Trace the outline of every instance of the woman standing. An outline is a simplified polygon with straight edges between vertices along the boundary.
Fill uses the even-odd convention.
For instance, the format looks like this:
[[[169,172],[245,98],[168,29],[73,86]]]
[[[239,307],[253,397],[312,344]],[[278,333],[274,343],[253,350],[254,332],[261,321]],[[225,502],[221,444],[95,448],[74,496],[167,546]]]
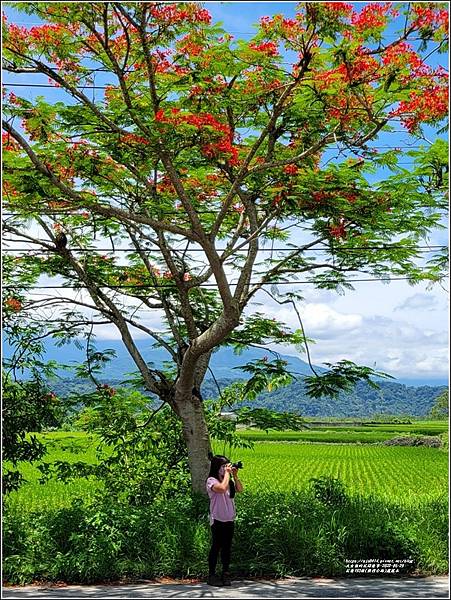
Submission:
[[[234,530],[234,521],[236,514],[234,499],[235,493],[243,490],[242,484],[238,478],[236,469],[225,456],[218,455],[212,457],[209,476],[206,482],[207,491],[210,501],[210,523],[212,534],[212,545],[208,556],[209,570],[208,584],[218,586],[231,586],[229,571],[232,541]],[[219,553],[221,551],[222,573],[221,579],[216,576],[216,566]],[[233,480],[229,477],[232,473]]]

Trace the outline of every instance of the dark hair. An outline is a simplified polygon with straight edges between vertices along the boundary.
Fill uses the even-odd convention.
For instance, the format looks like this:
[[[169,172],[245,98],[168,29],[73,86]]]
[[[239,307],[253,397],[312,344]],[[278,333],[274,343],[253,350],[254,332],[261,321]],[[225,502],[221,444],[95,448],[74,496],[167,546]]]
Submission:
[[[210,466],[209,477],[213,477],[219,480],[219,471],[222,466],[231,462],[228,458],[222,455],[217,455],[213,456],[209,456],[211,462]],[[230,497],[234,498],[236,490],[234,482],[231,477],[229,480],[229,485]]]

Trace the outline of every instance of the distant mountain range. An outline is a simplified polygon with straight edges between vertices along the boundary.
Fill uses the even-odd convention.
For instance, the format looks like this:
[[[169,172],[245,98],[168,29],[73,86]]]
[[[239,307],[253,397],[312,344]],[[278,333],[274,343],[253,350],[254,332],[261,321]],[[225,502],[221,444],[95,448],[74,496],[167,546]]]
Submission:
[[[247,378],[247,374],[238,368],[246,363],[266,356],[270,359],[275,358],[269,350],[254,348],[249,348],[240,355],[235,354],[233,349],[226,347],[214,352],[210,362],[210,367],[217,379],[226,380],[233,380]],[[112,378],[116,380],[122,377],[126,374],[137,370],[136,366],[127,352],[121,340],[96,340],[95,345],[98,351],[110,349],[115,351],[116,355],[106,366],[102,377],[105,379]],[[55,360],[64,364],[73,366],[85,360],[85,352],[79,349],[73,344],[56,347],[50,339],[45,345],[46,353],[45,360]],[[164,361],[172,361],[170,356],[164,348],[155,348],[147,340],[136,340],[136,344],[146,362],[151,363],[157,368],[161,368]],[[420,377],[413,373],[411,377],[395,378],[394,382],[411,386],[443,386],[449,384],[445,377]],[[279,355],[288,362],[287,368],[294,373],[302,375],[308,375],[312,374],[310,367],[306,362],[296,356],[288,355]],[[7,343],[3,343],[3,352],[6,357],[11,354],[11,350]],[[70,371],[59,371],[62,376],[70,377]],[[315,370],[320,372],[326,370],[320,366],[314,365]]]
[[[296,412],[306,416],[335,416],[339,417],[352,416],[364,417],[379,413],[396,415],[407,414],[414,416],[425,416],[433,405],[435,399],[448,383],[444,379],[426,380],[417,378],[379,381],[380,389],[374,389],[364,382],[358,383],[352,392],[340,394],[337,399],[325,398],[314,400],[307,398],[301,376],[311,374],[310,365],[295,356],[281,355],[288,363],[288,370],[301,377],[289,386],[274,391],[261,394],[257,400],[247,404],[254,406],[265,406],[274,410]],[[247,378],[248,374],[238,368],[248,362],[266,356],[270,359],[274,356],[267,350],[251,348],[237,356],[231,348],[222,348],[213,354],[210,366],[221,388],[237,380]],[[137,370],[120,340],[97,340],[96,345],[97,350],[102,351],[108,349],[116,351],[116,357],[109,362],[99,379],[117,387],[123,379],[127,379],[127,374]],[[58,348],[49,342],[46,346],[46,360],[56,360],[70,366],[74,366],[85,359],[84,353],[72,344]],[[157,368],[162,368],[164,361],[170,360],[169,354],[163,349],[155,348],[144,340],[137,340],[137,345],[145,360]],[[90,385],[85,380],[76,381],[70,371],[60,371],[61,380],[53,382],[52,386],[59,395],[75,389],[84,390]],[[208,373],[202,389],[203,397],[216,397],[219,393],[210,373]],[[10,350],[5,344],[4,352],[7,356]],[[315,366],[318,371],[325,371],[321,367]]]

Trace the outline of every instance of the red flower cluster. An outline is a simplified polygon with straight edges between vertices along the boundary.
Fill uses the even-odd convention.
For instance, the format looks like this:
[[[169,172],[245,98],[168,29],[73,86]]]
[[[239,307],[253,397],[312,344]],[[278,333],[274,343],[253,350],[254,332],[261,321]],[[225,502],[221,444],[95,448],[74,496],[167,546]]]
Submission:
[[[20,27],[13,23],[10,23],[5,28],[5,33],[7,33],[7,40],[5,40],[8,46],[17,51],[24,54],[28,48],[28,30],[24,27]],[[6,26],[6,17],[4,17],[4,23]]]
[[[180,114],[180,108],[171,109],[172,116],[167,116],[162,108],[155,115],[155,120],[161,123],[169,123],[175,125],[182,123],[193,125],[199,129],[208,126],[221,134],[221,138],[217,141],[206,143],[201,149],[203,154],[208,157],[218,157],[219,154],[229,154],[229,164],[233,166],[238,164],[238,152],[232,143],[233,137],[228,125],[220,122],[210,113],[196,114]]]
[[[412,9],[412,11],[415,16],[412,25],[416,28],[420,29],[429,27],[443,29],[444,33],[448,31],[449,23],[449,15],[447,9],[437,9],[430,5],[436,4],[433,3],[428,2],[423,4],[415,3]]]
[[[374,57],[364,54],[362,46],[356,50],[356,54],[353,61],[347,65],[341,63],[339,66],[329,70],[317,73],[315,79],[319,84],[320,89],[324,89],[337,82],[346,83],[356,82],[363,83],[369,83],[377,80],[379,74],[380,64]]]
[[[230,135],[230,130],[228,125],[219,122],[214,116],[209,113],[193,114],[180,114],[180,109],[172,107],[171,112],[173,116],[170,117],[166,115],[163,109],[158,110],[155,116],[155,120],[162,123],[170,123],[176,125],[181,123],[185,123],[193,125],[199,128],[206,126],[210,126],[216,130]]]
[[[17,312],[21,310],[22,306],[22,304],[18,299],[14,298],[9,298],[5,300],[5,307],[10,310]]]
[[[16,151],[20,149],[20,148],[17,142],[11,137],[9,133],[5,132],[2,132],[2,147],[4,151]]]
[[[288,164],[290,165],[286,165],[283,170],[285,174],[293,175],[297,174],[299,171],[299,167],[293,164]]]
[[[333,195],[329,192],[323,191],[317,191],[312,193],[312,198],[317,202],[321,202],[330,198]]]
[[[120,137],[120,141],[127,144],[134,145],[138,144],[147,145],[149,144],[149,141],[145,138],[131,133],[129,134],[125,134]]]
[[[359,13],[354,13],[351,18],[351,24],[353,25],[355,33],[361,33],[372,29],[385,27],[387,23],[389,11],[392,9],[393,2],[387,2],[381,3],[371,2],[363,7]],[[395,15],[398,11],[392,11],[391,14]]]
[[[331,225],[329,228],[330,235],[337,239],[345,238],[346,236],[346,231],[343,218],[342,220],[341,218],[339,222],[337,225]]]
[[[408,66],[412,69],[417,70],[425,66],[421,58],[412,48],[411,44],[403,41],[390,47],[383,53],[382,60],[385,66],[387,65],[399,67]]]
[[[415,130],[419,123],[435,122],[445,117],[448,112],[448,88],[440,85],[435,85],[421,92],[411,91],[409,100],[400,102],[398,108],[392,111],[389,116],[400,116],[401,122],[407,129],[411,133]]]
[[[165,193],[166,192],[170,194],[175,194],[176,192],[175,188],[171,180],[168,175],[163,175],[161,179],[157,185],[157,192],[161,193]]]
[[[194,23],[204,23],[209,24],[211,21],[211,16],[208,10],[202,8],[196,3],[182,3],[183,8],[179,7],[177,3],[170,4],[166,3],[148,3],[150,6],[150,15],[159,23],[167,25],[175,25],[183,22]]]
[[[9,181],[3,180],[2,183],[2,189],[4,197],[7,199],[10,197],[17,197],[19,194],[17,190]]]
[[[65,29],[61,24],[44,24],[46,25],[32,27],[29,31],[29,35],[33,41],[39,44],[52,44],[56,46],[61,45],[62,41],[62,34]]]
[[[325,8],[329,11],[338,16],[349,16],[353,12],[353,8],[352,4],[343,2],[324,2],[320,5]]]
[[[260,23],[262,30],[266,33],[280,33],[285,38],[290,41],[293,41],[301,35],[305,30],[298,20],[285,18],[281,15],[276,15],[273,17],[266,16],[260,18]]]
[[[224,154],[229,155],[228,160],[229,165],[234,166],[239,164],[238,152],[237,148],[232,145],[230,139],[224,138],[222,140],[216,143],[211,143],[207,144],[202,147],[202,153],[206,156],[211,158],[214,157],[218,157],[219,154]]]
[[[196,42],[192,39],[191,35],[188,34],[180,40],[180,42],[177,47],[180,52],[185,55],[194,56],[198,56],[202,51],[204,47],[200,44]]]
[[[263,42],[263,43],[256,45],[258,44],[250,44],[249,47],[254,50],[265,54],[268,56],[277,56],[279,55],[277,45],[275,42]]]
[[[98,389],[100,391],[102,391],[112,397],[113,396],[116,394],[116,390],[112,387],[107,384],[101,384]]]

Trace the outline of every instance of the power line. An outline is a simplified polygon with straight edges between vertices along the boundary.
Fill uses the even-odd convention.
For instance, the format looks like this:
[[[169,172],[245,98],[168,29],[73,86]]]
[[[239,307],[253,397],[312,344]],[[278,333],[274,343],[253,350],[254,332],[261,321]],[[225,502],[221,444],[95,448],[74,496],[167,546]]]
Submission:
[[[392,245],[388,246],[364,246],[352,248],[339,248],[334,245],[333,252],[360,252],[368,250],[379,250],[384,251],[402,249],[412,250],[424,252],[432,252],[437,249],[444,249],[449,248],[445,245],[437,245],[410,247],[403,245]],[[113,253],[120,252],[137,253],[139,250],[120,248],[115,249],[109,248],[68,248],[74,252],[88,253],[95,252],[108,252]],[[18,252],[49,251],[45,248],[3,248],[2,252]],[[261,248],[258,252],[294,252],[299,248]],[[332,252],[327,248],[308,248],[306,252]],[[156,253],[163,252],[158,248],[152,249],[148,248],[140,248],[141,252]],[[200,248],[187,249],[186,253],[197,252],[206,252]],[[217,248],[216,252],[223,252],[227,250],[226,248]],[[185,248],[174,249],[180,252],[184,252]],[[51,243],[51,240],[46,240],[46,243]],[[39,242],[32,242],[37,244]],[[246,252],[246,250],[241,251]]]
[[[249,285],[277,285],[290,285],[309,284],[318,285],[324,283],[341,284],[345,283],[366,282],[387,282],[403,280],[407,280],[411,281],[412,279],[408,277],[391,277],[386,279],[380,278],[349,279],[344,282],[340,280],[326,279],[328,280],[314,281],[309,280],[301,281],[293,281],[267,282],[263,283],[259,282],[250,282]],[[140,285],[142,286],[122,284],[124,285],[96,285],[96,289],[136,289],[147,290],[171,288],[177,288],[176,284],[166,284],[162,285],[158,284]],[[30,286],[25,292],[31,289],[70,289],[79,290],[88,289],[87,286],[51,285],[53,286],[46,285],[44,286]],[[218,287],[216,283],[209,284],[204,283],[193,287],[198,288],[203,287],[214,288]],[[3,289],[13,289],[19,291],[18,285],[4,285]],[[233,286],[238,284],[231,282],[229,285]]]

